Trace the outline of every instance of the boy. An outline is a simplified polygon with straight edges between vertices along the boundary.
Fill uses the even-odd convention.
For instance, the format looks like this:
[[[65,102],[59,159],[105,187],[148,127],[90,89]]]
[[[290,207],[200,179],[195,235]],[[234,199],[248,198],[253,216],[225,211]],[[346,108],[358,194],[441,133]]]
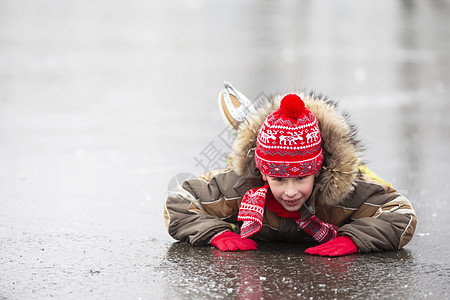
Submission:
[[[188,180],[169,194],[165,204],[164,217],[169,234],[175,239],[195,245],[209,244],[223,251],[256,250],[257,244],[255,240],[272,241],[304,242],[312,239],[318,242],[319,246],[308,248],[305,252],[312,255],[334,256],[401,249],[410,241],[415,231],[416,221],[415,212],[409,201],[390,186],[379,179],[362,164],[359,157],[360,147],[353,127],[348,124],[347,117],[336,111],[336,105],[325,97],[302,93],[275,97],[264,107],[253,113],[240,123],[238,133],[234,143],[230,166],[224,170],[213,171],[196,179]]]

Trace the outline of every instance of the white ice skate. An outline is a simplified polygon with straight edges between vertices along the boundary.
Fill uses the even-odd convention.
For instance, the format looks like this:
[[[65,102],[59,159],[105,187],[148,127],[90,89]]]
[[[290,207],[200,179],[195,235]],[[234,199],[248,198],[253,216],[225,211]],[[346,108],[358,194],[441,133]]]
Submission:
[[[224,89],[221,90],[218,97],[219,105],[219,109],[222,113],[223,118],[226,123],[231,125],[236,128],[238,128],[240,123],[244,121],[249,113],[251,113],[255,111],[252,104],[247,97],[237,90],[228,82],[224,82]]]

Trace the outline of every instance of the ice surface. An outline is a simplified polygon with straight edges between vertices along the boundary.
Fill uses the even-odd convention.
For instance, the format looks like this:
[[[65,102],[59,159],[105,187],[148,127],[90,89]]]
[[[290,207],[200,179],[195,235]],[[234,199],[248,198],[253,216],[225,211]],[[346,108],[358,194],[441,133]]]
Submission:
[[[449,185],[446,174],[450,160],[449,43],[449,4],[444,1],[226,1],[56,1],[4,0],[0,8],[0,299],[47,298],[219,298],[224,297],[250,299],[287,297],[315,298],[449,298],[450,264],[444,258],[449,256]],[[341,101],[341,108],[350,112],[368,149],[364,156],[373,170],[413,201],[419,220],[416,236],[406,248],[398,252],[327,259],[303,255],[304,248],[287,245],[260,245],[259,251],[246,253],[221,253],[209,247],[193,247],[175,243],[166,233],[162,217],[163,201],[176,179],[198,174],[224,162],[205,160],[206,149],[225,154],[230,150],[228,132],[217,110],[217,95],[225,79],[253,100],[277,91],[284,92],[299,88],[313,88]]]

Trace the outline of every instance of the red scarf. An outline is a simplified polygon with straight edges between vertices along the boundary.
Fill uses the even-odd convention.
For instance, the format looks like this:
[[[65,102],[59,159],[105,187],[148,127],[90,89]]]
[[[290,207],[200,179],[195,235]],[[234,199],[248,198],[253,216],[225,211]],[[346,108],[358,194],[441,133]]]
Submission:
[[[264,206],[278,215],[283,218],[291,218],[306,232],[314,238],[317,242],[322,243],[327,242],[335,238],[337,234],[338,227],[332,224],[323,222],[314,215],[305,221],[302,221],[300,212],[296,211],[292,212],[285,210],[279,202],[274,197],[269,188],[269,184],[262,187],[250,190],[245,194],[242,200],[238,216],[238,220],[243,222],[241,230],[241,237],[246,238],[258,232],[262,227],[262,220],[264,212]]]

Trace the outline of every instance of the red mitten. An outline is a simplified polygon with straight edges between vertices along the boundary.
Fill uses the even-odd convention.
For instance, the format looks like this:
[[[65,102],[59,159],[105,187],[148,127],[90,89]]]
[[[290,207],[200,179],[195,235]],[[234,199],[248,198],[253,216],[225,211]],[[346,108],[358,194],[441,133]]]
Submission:
[[[313,255],[328,256],[340,256],[352,254],[357,253],[358,249],[356,245],[349,236],[340,236],[323,244],[318,246],[309,248],[305,250],[305,253]]]
[[[217,248],[222,251],[236,251],[241,250],[245,251],[250,250],[257,250],[257,243],[250,239],[244,239],[239,235],[233,232],[225,231],[212,239],[211,245]]]

